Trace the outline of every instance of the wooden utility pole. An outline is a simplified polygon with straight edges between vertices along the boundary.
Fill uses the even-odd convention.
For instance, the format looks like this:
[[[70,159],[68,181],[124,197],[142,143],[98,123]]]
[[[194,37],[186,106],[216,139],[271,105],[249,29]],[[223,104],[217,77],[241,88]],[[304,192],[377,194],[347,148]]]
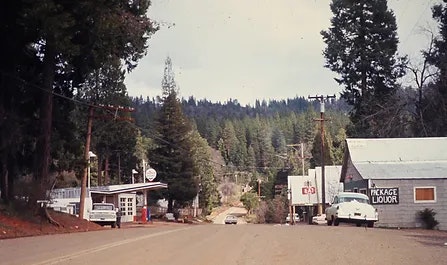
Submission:
[[[87,195],[87,182],[89,166],[90,156],[90,147],[92,130],[93,118],[100,118],[106,120],[118,120],[133,121],[133,119],[129,117],[122,117],[118,116],[118,111],[129,112],[133,112],[134,110],[133,108],[127,107],[107,105],[90,105],[89,109],[86,140],[85,146],[84,157],[86,163],[83,171],[83,175],[81,181],[81,192],[80,196],[79,217],[80,219],[84,219],[85,203],[85,199]],[[94,108],[100,108],[105,109],[111,111],[115,111],[114,115],[110,115],[94,116]],[[106,166],[106,170],[108,170],[107,165]]]
[[[85,149],[84,156],[84,160],[86,164],[83,171],[83,175],[81,181],[81,189],[80,200],[79,217],[80,219],[84,219],[85,200],[87,191],[86,188],[89,163],[86,162],[89,161],[90,157],[89,151],[90,151],[91,134],[92,128],[93,117],[94,107],[91,105],[89,108],[87,131]]]
[[[301,153],[299,157],[301,159],[302,169],[302,176],[306,175],[305,174],[305,158],[310,158],[304,156],[304,143],[299,143],[301,144],[289,144],[285,146],[290,147],[292,147],[294,150],[299,151],[294,147],[300,147],[299,153],[300,152]]]
[[[321,195],[322,200],[321,207],[318,207],[318,213],[321,215],[325,210],[326,203],[325,184],[325,169],[324,148],[324,122],[325,120],[324,115],[325,109],[324,105],[324,101],[331,98],[335,98],[335,95],[327,95],[325,96],[321,95],[319,96],[313,96],[315,97],[310,96],[307,98],[311,99],[315,99],[319,100],[320,104],[320,119],[315,119],[316,121],[320,121],[321,144],[321,157],[322,179],[321,183],[322,191],[322,197]]]

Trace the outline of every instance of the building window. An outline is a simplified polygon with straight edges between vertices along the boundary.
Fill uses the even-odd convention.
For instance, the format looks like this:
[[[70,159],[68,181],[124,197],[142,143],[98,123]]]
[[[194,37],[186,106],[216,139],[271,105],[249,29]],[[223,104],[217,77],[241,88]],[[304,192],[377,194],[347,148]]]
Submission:
[[[436,187],[415,187],[414,190],[414,200],[416,203],[435,202],[436,202]]]
[[[358,193],[358,188],[356,186],[353,190],[353,192]]]
[[[367,192],[367,189],[363,188],[362,188],[359,190],[361,194],[365,194],[366,196]]]

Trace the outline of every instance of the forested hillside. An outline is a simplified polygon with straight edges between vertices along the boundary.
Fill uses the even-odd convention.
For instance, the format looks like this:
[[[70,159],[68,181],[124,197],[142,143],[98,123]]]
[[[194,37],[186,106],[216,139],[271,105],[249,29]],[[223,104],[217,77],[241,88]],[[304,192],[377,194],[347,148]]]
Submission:
[[[235,101],[213,103],[206,100],[196,100],[192,97],[187,100],[183,99],[181,103],[184,113],[202,138],[206,139],[207,144],[221,155],[224,163],[218,166],[220,174],[215,177],[218,182],[228,181],[235,182],[238,174],[238,185],[249,183],[253,185],[259,179],[263,180],[264,194],[272,195],[274,182],[277,173],[285,170],[292,174],[303,174],[301,164],[305,164],[305,175],[308,168],[320,164],[320,122],[315,119],[320,119],[320,103],[301,97],[280,101],[256,102],[255,106],[242,106]],[[349,122],[347,104],[342,100],[336,99],[325,103],[325,130],[327,155],[324,164],[341,164],[343,149],[343,142],[346,137],[345,129]],[[146,129],[146,137],[151,138],[155,124],[158,103],[156,99],[145,99],[139,98],[131,99],[135,110],[136,125]],[[301,157],[301,147],[305,156]],[[151,155],[149,151],[149,161]]]

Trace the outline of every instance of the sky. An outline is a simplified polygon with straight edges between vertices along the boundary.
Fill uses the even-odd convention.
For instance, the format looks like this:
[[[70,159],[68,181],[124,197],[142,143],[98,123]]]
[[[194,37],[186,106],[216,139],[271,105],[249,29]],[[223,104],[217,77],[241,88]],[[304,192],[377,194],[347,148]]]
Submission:
[[[339,95],[343,89],[334,80],[336,74],[324,67],[325,60],[322,54],[325,47],[320,31],[329,29],[332,15],[329,5],[331,0],[153,0],[147,16],[162,24],[161,29],[152,36],[148,42],[147,54],[139,63],[136,69],[126,75],[125,83],[130,96],[154,97],[161,95],[161,84],[166,56],[171,57],[175,79],[179,89],[179,97],[186,98],[192,96],[197,100],[205,99],[209,101],[225,103],[230,100],[236,100],[242,105],[254,105],[256,100],[281,100],[289,98],[323,95]],[[388,6],[395,14],[398,28],[399,46],[399,54],[408,55],[414,64],[421,62],[420,51],[428,46],[429,40],[424,29],[428,28],[436,32],[436,25],[431,16],[431,7],[442,0],[388,0]],[[406,85],[411,85],[411,77],[406,77],[401,82]]]

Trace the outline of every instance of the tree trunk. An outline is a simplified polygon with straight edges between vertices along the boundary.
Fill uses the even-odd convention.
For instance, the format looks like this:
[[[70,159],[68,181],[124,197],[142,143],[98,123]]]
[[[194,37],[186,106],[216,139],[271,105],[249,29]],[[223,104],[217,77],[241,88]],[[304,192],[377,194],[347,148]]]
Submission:
[[[10,198],[9,194],[8,181],[8,174],[7,163],[7,159],[4,154],[3,156],[2,154],[1,171],[0,184],[0,188],[1,200],[2,198],[3,202],[8,203]]]
[[[52,122],[53,98],[53,91],[55,72],[56,51],[54,45],[53,38],[48,38],[45,47],[45,55],[43,61],[43,85],[44,90],[42,91],[40,105],[40,134],[37,142],[36,163],[35,167],[36,167],[34,178],[36,181],[36,191],[30,200],[30,204],[35,204],[35,200],[41,199],[45,199],[46,186],[49,170],[50,161]]]
[[[109,173],[109,155],[106,155],[105,159],[104,172],[104,178],[105,182],[104,184],[106,185],[110,184]]]
[[[168,207],[167,211],[168,213],[172,213],[173,211],[173,199],[170,197],[169,196],[168,203]]]
[[[97,172],[98,186],[102,186],[105,185],[105,180],[104,182],[102,171],[102,159],[100,155],[101,154],[96,154],[97,156]]]

